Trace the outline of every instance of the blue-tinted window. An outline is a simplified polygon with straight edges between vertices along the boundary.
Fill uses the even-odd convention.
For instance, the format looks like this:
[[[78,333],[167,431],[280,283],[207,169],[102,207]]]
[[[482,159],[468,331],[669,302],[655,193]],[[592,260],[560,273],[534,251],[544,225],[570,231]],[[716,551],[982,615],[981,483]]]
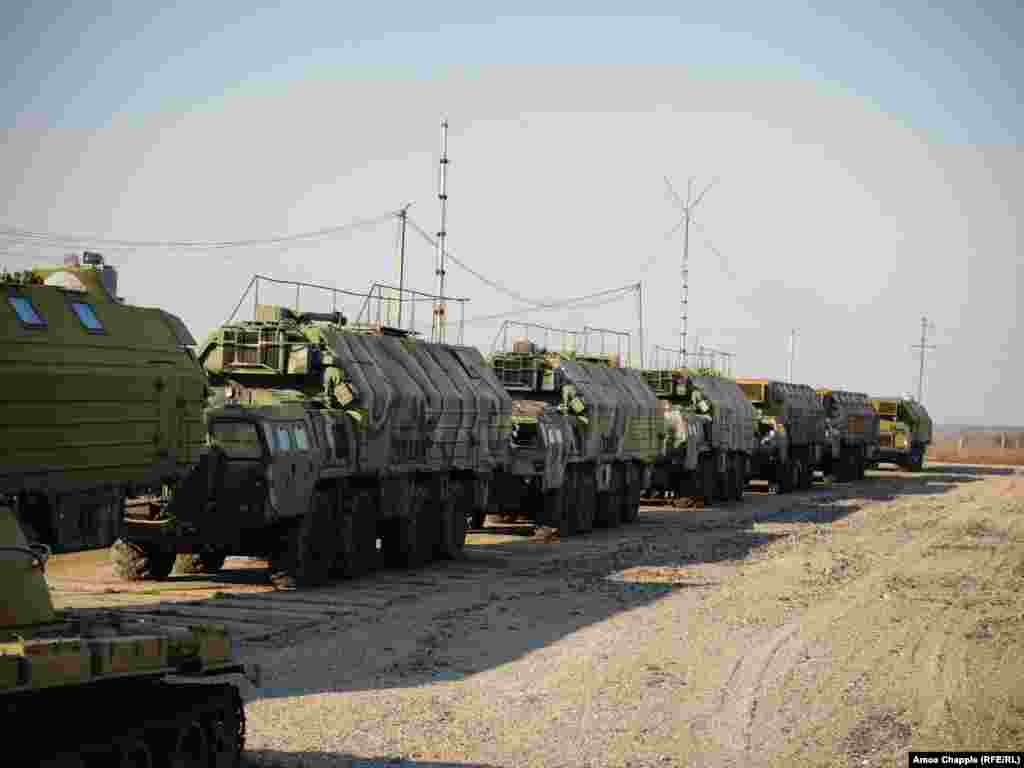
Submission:
[[[82,325],[88,330],[102,332],[105,330],[94,309],[91,305],[86,303],[72,301],[71,306]]]
[[[37,327],[41,328],[46,327],[46,322],[36,309],[29,298],[25,296],[16,295],[12,295],[7,297],[9,302],[14,309],[20,321],[25,325],[29,327]]]

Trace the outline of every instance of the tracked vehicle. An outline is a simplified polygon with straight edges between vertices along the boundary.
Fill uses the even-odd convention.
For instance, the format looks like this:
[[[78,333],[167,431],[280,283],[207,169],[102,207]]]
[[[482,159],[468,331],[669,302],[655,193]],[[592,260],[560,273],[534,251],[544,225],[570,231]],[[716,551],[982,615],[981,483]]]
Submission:
[[[198,461],[205,442],[202,415],[206,385],[205,376],[188,347],[196,343],[178,317],[160,309],[132,306],[117,297],[117,271],[98,254],[86,252],[82,257],[69,257],[62,266],[40,267],[19,274],[0,274],[0,433],[0,500],[11,505],[29,538],[58,552],[107,547],[119,537],[125,505],[167,497]]]
[[[527,339],[517,339],[510,350],[492,354],[489,362],[496,376],[513,400],[513,443],[508,471],[500,474],[496,504],[503,512],[516,512],[532,520],[558,529],[564,535],[587,533],[596,525],[613,526],[636,520],[646,477],[659,450],[661,437],[655,397],[635,371],[617,366],[614,357],[543,350]]]
[[[752,463],[751,478],[769,481],[771,488],[780,493],[811,487],[814,469],[821,464],[825,439],[825,412],[817,393],[810,386],[756,378],[740,378],[737,383],[753,406],[757,422],[757,444]]]
[[[683,369],[652,369],[643,371],[643,377],[658,399],[659,410],[664,420],[664,446],[655,466],[648,491],[652,496],[700,498],[707,506],[717,501],[742,500],[754,450],[754,409],[735,381],[725,377]]]
[[[259,669],[236,661],[228,633],[216,626],[178,626],[133,620],[115,613],[55,612],[43,574],[49,548],[26,540],[10,507],[0,507],[0,685],[0,712],[13,756],[8,764],[69,768],[100,766],[133,766],[238,767],[245,740],[245,712],[239,688],[243,676],[258,685]]]
[[[211,451],[169,504],[147,519],[126,519],[124,539],[115,546],[115,563],[124,578],[162,577],[169,572],[177,555],[186,555],[194,571],[217,570],[229,554],[251,554],[269,557],[272,579],[283,587],[322,584],[332,572],[354,575],[385,561],[413,567],[437,557],[458,557],[465,541],[466,521],[488,508],[493,472],[507,461],[511,423],[511,401],[477,350],[467,347],[426,343],[402,331],[382,326],[350,326],[339,313],[295,313],[283,307],[256,305],[256,320],[226,325],[212,332],[197,353],[216,395],[205,415]]]
[[[885,462],[896,464],[911,471],[920,471],[929,445],[932,440],[932,421],[925,407],[907,395],[901,398],[873,398],[871,402],[878,415],[880,422],[880,445],[874,464]]]
[[[817,389],[826,417],[826,439],[820,467],[823,474],[832,476],[839,481],[863,480],[865,468],[874,462],[879,445],[879,418],[867,394],[824,388]]]

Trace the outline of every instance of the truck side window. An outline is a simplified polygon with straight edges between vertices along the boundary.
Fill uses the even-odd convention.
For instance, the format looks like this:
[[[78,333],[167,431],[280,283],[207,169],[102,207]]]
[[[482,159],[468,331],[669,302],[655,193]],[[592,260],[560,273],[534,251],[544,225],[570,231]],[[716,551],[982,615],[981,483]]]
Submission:
[[[92,333],[106,333],[105,329],[102,323],[97,316],[92,305],[84,302],[76,301],[71,301],[70,305],[75,315],[86,330]]]
[[[293,435],[296,443],[299,450],[304,451],[309,451],[309,442],[307,433],[304,424],[298,423],[293,426]]]
[[[275,439],[277,452],[286,452],[294,450],[294,446],[290,431],[287,426],[279,425],[274,427]]]
[[[255,425],[247,422],[229,422],[219,421],[213,423],[210,428],[211,440],[223,449],[230,459],[258,459],[262,457],[262,448]]]
[[[46,328],[47,325],[41,314],[37,311],[30,298],[25,296],[15,294],[8,296],[8,301],[14,310],[23,326],[29,328]]]

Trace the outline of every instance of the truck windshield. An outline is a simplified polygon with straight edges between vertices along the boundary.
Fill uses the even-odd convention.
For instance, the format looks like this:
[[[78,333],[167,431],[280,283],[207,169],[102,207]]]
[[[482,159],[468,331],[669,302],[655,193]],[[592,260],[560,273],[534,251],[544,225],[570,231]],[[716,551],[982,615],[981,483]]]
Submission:
[[[262,447],[255,424],[246,422],[228,421],[212,422],[210,429],[211,441],[223,449],[230,459],[260,459],[262,455]]]

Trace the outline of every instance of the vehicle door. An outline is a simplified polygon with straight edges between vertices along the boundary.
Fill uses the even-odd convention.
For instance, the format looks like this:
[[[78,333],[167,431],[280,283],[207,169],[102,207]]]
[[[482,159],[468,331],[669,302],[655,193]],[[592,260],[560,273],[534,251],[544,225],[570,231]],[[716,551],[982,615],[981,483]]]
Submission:
[[[296,439],[288,421],[269,420],[263,423],[271,453],[268,469],[270,494],[270,502],[277,518],[294,517],[305,513],[307,507],[301,504],[301,484],[299,469],[300,460]]]
[[[288,424],[295,447],[292,464],[295,503],[302,512],[308,510],[319,473],[319,448],[316,442],[316,437],[311,430],[311,425],[304,421],[296,421]]]

